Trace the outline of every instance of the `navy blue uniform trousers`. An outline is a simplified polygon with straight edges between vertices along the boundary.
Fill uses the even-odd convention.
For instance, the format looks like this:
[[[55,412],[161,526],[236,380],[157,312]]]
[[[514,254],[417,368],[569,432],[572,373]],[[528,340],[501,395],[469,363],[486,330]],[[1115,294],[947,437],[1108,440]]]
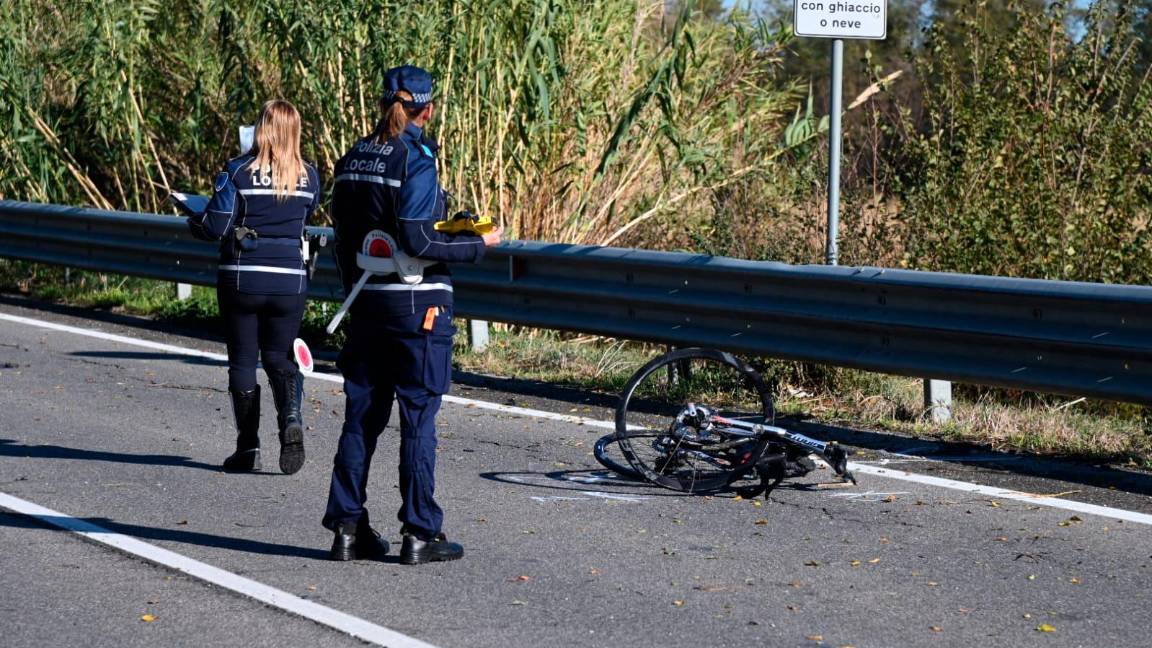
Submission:
[[[444,514],[434,499],[435,482],[434,477],[437,441],[435,419],[450,382],[452,339],[454,331],[451,306],[438,306],[431,331],[424,331],[425,311],[410,315],[380,315],[353,306],[345,343],[336,362],[343,375],[346,398],[345,419],[335,459],[324,526],[334,530],[340,524],[368,521],[366,486],[371,462],[378,438],[389,421],[394,397],[399,411],[400,432],[399,486],[403,502],[396,517],[411,533],[427,541],[440,532]]]

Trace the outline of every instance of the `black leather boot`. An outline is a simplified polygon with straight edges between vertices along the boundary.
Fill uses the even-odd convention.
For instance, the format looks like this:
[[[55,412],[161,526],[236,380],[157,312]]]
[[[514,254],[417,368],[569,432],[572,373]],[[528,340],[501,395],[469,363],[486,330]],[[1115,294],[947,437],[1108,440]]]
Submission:
[[[428,562],[456,560],[462,558],[464,551],[462,545],[447,541],[443,533],[438,534],[430,540],[425,541],[410,533],[404,533],[400,556],[400,562],[409,565],[423,564]]]
[[[238,435],[235,452],[224,460],[223,469],[230,471],[257,471],[261,469],[259,432],[260,410],[260,389],[257,385],[253,390],[247,391],[230,390],[231,401]]]
[[[380,557],[386,554],[390,548],[389,543],[381,537],[379,533],[366,523],[347,523],[339,526],[336,531],[332,547],[330,551],[330,559],[338,561],[349,561],[355,558],[364,559]]]
[[[279,465],[282,472],[286,474],[292,474],[300,470],[305,461],[305,457],[301,405],[303,394],[303,375],[296,371],[269,372],[269,378],[278,415],[280,450]]]

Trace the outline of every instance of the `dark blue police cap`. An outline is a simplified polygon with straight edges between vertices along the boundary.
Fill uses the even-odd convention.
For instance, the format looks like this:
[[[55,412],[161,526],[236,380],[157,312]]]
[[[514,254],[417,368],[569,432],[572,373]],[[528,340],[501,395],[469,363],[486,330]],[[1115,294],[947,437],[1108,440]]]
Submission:
[[[432,101],[433,83],[431,75],[424,69],[409,65],[392,68],[385,72],[384,79],[384,89],[382,98],[386,104],[401,100],[395,95],[399,90],[407,91],[414,98],[410,101],[401,101],[408,108],[420,108]]]

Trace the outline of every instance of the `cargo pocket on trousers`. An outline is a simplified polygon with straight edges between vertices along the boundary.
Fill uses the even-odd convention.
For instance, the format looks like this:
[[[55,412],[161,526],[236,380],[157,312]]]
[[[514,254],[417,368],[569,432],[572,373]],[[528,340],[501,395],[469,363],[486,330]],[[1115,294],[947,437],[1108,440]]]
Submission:
[[[446,394],[449,390],[451,377],[451,359],[453,340],[451,336],[435,335],[428,335],[425,339],[424,378],[425,387],[431,392],[438,395]]]

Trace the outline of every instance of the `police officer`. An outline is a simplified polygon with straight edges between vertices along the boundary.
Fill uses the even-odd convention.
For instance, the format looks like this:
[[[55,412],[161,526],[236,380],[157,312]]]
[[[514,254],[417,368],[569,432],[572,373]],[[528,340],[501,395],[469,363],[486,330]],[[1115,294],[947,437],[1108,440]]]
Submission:
[[[346,342],[338,358],[346,395],[345,418],[333,469],[324,526],[335,532],[330,558],[343,561],[388,551],[388,546],[370,526],[365,503],[369,466],[379,437],[390,417],[394,396],[399,410],[400,444],[399,480],[402,503],[398,513],[403,539],[399,561],[406,564],[458,559],[464,554],[461,545],[447,541],[441,530],[443,514],[434,497],[436,435],[435,418],[450,381],[453,326],[453,286],[446,262],[479,262],[487,247],[499,243],[501,229],[482,236],[467,232],[451,235],[435,231],[434,223],[445,218],[445,196],[437,181],[436,152],[439,146],[422,132],[433,112],[431,76],[422,68],[403,66],[386,71],[380,105],[384,116],[371,134],[356,143],[336,165],[332,210],[336,235],[335,254],[346,292],[361,275],[355,260],[367,232],[382,229],[409,255],[429,263],[419,284],[404,283],[397,274],[373,275],[351,306]]]
[[[219,306],[226,325],[229,389],[238,436],[235,452],[224,460],[225,471],[254,471],[260,469],[260,389],[256,380],[257,351],[268,378],[278,416],[280,449],[279,466],[286,475],[299,471],[305,461],[301,412],[303,378],[295,364],[292,346],[298,332],[306,300],[307,278],[301,247],[306,221],[320,203],[319,173],[300,156],[300,116],[292,104],[282,100],[265,102],[255,128],[253,150],[231,160],[215,180],[214,193],[203,214],[189,218],[189,227],[196,237],[221,243],[216,287]]]

